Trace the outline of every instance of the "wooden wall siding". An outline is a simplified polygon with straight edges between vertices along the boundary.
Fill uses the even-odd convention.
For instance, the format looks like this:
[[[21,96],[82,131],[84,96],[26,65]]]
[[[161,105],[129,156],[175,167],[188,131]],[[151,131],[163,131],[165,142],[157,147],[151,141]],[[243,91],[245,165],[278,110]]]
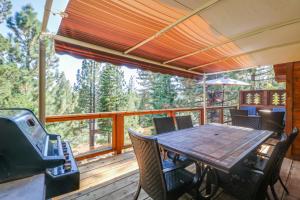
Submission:
[[[292,116],[293,126],[300,128],[300,86],[300,62],[296,62],[293,66],[293,76],[291,80],[293,80],[292,84],[293,84],[292,90],[293,90],[292,98],[293,100],[293,110]],[[300,159],[300,137],[298,137],[295,142],[292,149],[292,154],[298,159]]]
[[[246,91],[240,91],[240,106],[243,105],[248,106],[246,105],[251,105],[264,108],[280,107],[285,106],[286,102],[286,91],[284,90],[248,90]]]
[[[278,82],[286,82],[286,75],[287,71],[286,73],[287,67],[286,69],[286,64],[277,64],[279,65],[274,65],[273,67],[275,75],[275,80]]]
[[[300,128],[300,62],[295,62],[293,63],[286,63],[284,67],[286,67],[286,106],[287,110],[286,117],[286,130],[287,132],[291,132],[294,126]],[[290,151],[290,155],[295,159],[300,160],[300,137],[298,136],[292,147]]]

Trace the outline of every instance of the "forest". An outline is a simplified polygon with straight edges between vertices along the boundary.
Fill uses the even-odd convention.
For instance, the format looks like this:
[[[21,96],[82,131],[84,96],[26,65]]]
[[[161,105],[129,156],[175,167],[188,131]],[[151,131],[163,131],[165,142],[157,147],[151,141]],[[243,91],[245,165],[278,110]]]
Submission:
[[[46,115],[53,115],[80,113],[91,113],[98,112],[143,110],[184,107],[197,107],[202,106],[202,86],[200,80],[196,80],[145,71],[137,70],[136,76],[126,81],[124,74],[125,66],[116,66],[109,63],[102,63],[91,60],[83,60],[80,69],[77,73],[76,82],[72,85],[65,75],[59,68],[59,59],[54,50],[53,41],[49,39],[46,43],[47,66],[46,75]],[[5,25],[9,30],[9,34],[0,34],[0,108],[21,107],[32,109],[36,114],[38,111],[38,45],[41,23],[37,17],[37,13],[31,5],[24,5],[21,10],[11,13],[12,3],[8,0],[0,0],[0,23]],[[96,120],[47,124],[47,129],[51,132],[55,132],[61,134],[72,143],[78,153],[86,151],[90,147],[102,147],[111,145],[111,119],[106,119]],[[210,76],[207,79],[225,76],[249,82],[252,86],[242,87],[236,86],[226,88],[226,100],[225,105],[236,105],[238,100],[238,89],[281,89],[285,86],[274,81],[274,74],[272,66],[263,66],[258,68]],[[140,128],[151,133],[152,116],[126,117],[125,128],[131,127]],[[210,105],[220,105],[219,99],[221,88],[217,86],[209,86],[208,91],[208,97],[215,100],[209,101]],[[88,137],[92,133],[93,139]]]

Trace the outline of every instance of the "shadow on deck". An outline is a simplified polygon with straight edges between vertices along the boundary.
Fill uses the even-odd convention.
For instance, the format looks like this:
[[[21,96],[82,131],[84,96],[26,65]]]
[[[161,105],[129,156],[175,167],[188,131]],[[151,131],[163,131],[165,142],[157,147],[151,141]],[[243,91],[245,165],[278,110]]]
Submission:
[[[132,200],[137,187],[139,174],[138,173],[138,167],[135,158],[134,153],[131,151],[126,153],[90,162],[85,164],[81,164],[79,167],[81,174],[80,190],[61,196],[55,199],[73,199],[88,200],[92,199],[107,200]],[[280,185],[276,187],[278,196],[283,200],[293,200],[300,199],[300,161],[295,161],[285,158],[281,172],[281,176],[290,191],[290,195],[286,195]],[[228,200],[233,198],[221,192],[213,199],[222,200]],[[150,199],[146,193],[142,191],[138,199]],[[191,199],[187,194],[180,199],[184,200]]]

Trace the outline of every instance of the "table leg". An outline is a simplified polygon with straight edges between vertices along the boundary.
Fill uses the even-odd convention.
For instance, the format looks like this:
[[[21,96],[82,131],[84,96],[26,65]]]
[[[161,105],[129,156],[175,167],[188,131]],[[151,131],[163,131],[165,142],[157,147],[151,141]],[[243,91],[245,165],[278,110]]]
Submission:
[[[203,183],[204,185],[205,183],[205,188],[199,192],[198,193],[198,199],[210,199],[215,195],[218,190],[218,177],[215,169],[205,165],[202,163],[198,163],[200,170],[201,168],[198,183],[198,191]],[[207,181],[204,183],[205,179]]]

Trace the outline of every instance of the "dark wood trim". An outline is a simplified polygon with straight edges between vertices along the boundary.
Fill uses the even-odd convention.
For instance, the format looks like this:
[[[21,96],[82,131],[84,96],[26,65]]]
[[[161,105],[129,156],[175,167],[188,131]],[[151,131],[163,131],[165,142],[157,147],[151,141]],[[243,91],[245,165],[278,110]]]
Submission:
[[[293,73],[294,69],[294,64],[292,63],[287,63],[286,66],[286,119],[285,132],[288,133],[292,131],[293,127],[293,110],[294,92],[294,82],[293,84],[294,77]],[[287,157],[292,157],[293,151],[293,146],[295,145],[292,145],[287,154]]]

